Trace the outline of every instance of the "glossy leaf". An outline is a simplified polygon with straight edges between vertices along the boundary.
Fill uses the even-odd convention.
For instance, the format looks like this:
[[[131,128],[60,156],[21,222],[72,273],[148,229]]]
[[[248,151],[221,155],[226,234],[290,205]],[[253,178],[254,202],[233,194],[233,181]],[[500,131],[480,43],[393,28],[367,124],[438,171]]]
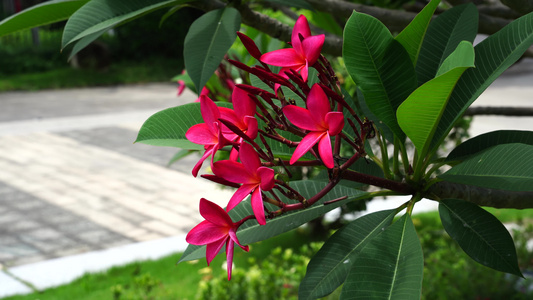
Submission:
[[[400,43],[394,40],[390,32],[379,20],[365,14],[354,12],[346,24],[344,33],[343,56],[348,72],[363,94],[367,105],[372,112],[378,119],[373,121],[381,121],[393,131],[395,135],[401,138],[405,136],[396,121],[396,109],[416,87],[416,78],[413,65],[407,53]]]
[[[303,210],[298,210],[284,214],[271,220],[267,220],[267,224],[262,226],[258,225],[256,221],[249,221],[243,224],[239,229],[237,235],[242,244],[249,244],[264,240],[291,230],[320,216],[356,198],[362,199],[368,196],[368,193],[340,186],[337,186],[312,206]],[[290,186],[307,198],[314,196],[326,185],[326,183],[308,180],[304,181],[295,181],[290,183]],[[249,199],[244,201],[228,213],[235,222],[247,216],[253,214]],[[198,259],[205,257],[205,246],[201,246],[189,245],[180,259],[180,262]],[[348,195],[348,199],[336,202],[326,205],[322,205],[324,201],[331,200]],[[289,200],[278,193],[281,199],[289,203],[294,203],[294,200]]]
[[[458,47],[443,64],[442,66],[447,72],[427,82],[414,91],[400,106],[397,111],[398,123],[402,129],[411,140],[417,149],[420,157],[424,159],[429,150],[429,146],[435,131],[451,94],[459,78],[467,68],[473,67],[474,61],[474,50],[471,44],[465,41],[458,46]]]
[[[448,233],[461,247],[470,257],[479,263],[496,270],[522,276],[521,272],[518,266],[516,251],[512,238],[507,230],[499,220],[491,214],[478,206],[472,203],[456,199],[443,199],[439,205],[439,212],[442,223],[445,229]]]
[[[444,113],[434,137],[433,144],[435,145],[440,143],[450,131],[454,124],[485,89],[500,75],[515,62],[519,59],[524,52],[533,44],[533,12],[512,22],[499,31],[475,46],[476,68],[472,68],[466,71],[458,82]]]
[[[406,28],[396,36],[396,40],[402,44],[402,45],[407,51],[414,66],[416,64],[422,43],[428,27],[435,10],[439,4],[441,0],[431,0],[416,16]]]
[[[461,5],[452,8],[443,13],[430,23],[419,53],[419,57],[416,65],[416,69],[418,84],[421,85],[435,77],[440,66],[444,61],[457,47],[461,41],[468,41],[472,43],[477,34],[478,18],[477,8],[472,3]]]
[[[98,38],[108,30],[106,29],[99,31],[88,35],[76,41],[70,53],[68,58],[69,60],[73,58],[78,52],[82,50],[88,45]]]
[[[48,1],[28,8],[16,14],[4,19],[0,23],[0,36],[23,30],[50,24],[68,19],[73,13],[90,0],[60,0],[58,1]]]
[[[501,130],[499,131],[495,131],[479,135],[464,142],[454,149],[448,156],[446,160],[449,161],[460,161],[471,155],[472,155],[496,145],[512,143],[519,143],[533,145],[533,131],[502,130]]]
[[[193,22],[186,36],[184,43],[184,60],[187,71],[196,86],[196,90],[201,91],[206,83],[217,68],[236,38],[236,32],[239,30],[241,21],[240,14],[235,8],[227,7],[208,12]]]
[[[342,228],[329,238],[323,246],[315,255],[308,264],[306,274],[299,287],[299,299],[314,299],[328,295],[344,282],[353,263],[364,247],[390,224],[396,214],[396,210],[386,210],[377,212],[363,216],[353,221]]]
[[[140,142],[146,144],[157,146],[166,146],[194,150],[202,150],[203,146],[192,143],[186,139],[185,134],[191,126],[204,122],[200,110],[200,103],[196,102],[166,109],[156,113],[147,119],[142,126],[135,142]],[[231,107],[231,104],[217,102],[218,106]]]
[[[115,0],[111,1],[105,0],[92,0],[76,11],[69,19],[64,29],[62,41],[62,48],[89,35],[99,32],[104,32],[118,25],[129,21],[158,9],[168,6],[182,4],[191,0]]]
[[[469,157],[461,163],[453,167],[439,177],[447,181],[496,189],[516,191],[533,191],[533,146],[524,144],[513,143],[507,144],[497,145]]]
[[[404,215],[372,240],[361,252],[355,261],[343,287],[340,299],[420,299],[421,294],[424,263],[422,249],[413,224],[409,215]]]

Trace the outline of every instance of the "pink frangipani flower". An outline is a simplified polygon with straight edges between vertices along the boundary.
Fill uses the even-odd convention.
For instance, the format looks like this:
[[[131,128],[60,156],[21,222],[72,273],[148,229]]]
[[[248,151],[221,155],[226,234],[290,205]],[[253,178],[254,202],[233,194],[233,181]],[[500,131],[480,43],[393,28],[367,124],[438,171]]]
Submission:
[[[235,243],[248,253],[250,247],[241,245],[237,237],[236,232],[241,223],[234,223],[225,210],[216,204],[203,198],[200,201],[200,214],[206,219],[191,230],[186,236],[186,240],[189,244],[198,245],[206,245],[206,258],[208,266],[225,244],[226,248],[228,280],[231,279],[234,245]]]
[[[220,114],[220,118],[229,121],[249,137],[253,140],[257,137],[258,131],[258,123],[255,117],[256,111],[256,106],[254,102],[250,97],[246,91],[238,87],[233,88],[232,96],[233,110],[225,107],[219,107]],[[239,138],[238,135],[233,132],[227,127],[222,125],[222,130],[225,138],[231,141],[237,140],[238,144],[242,142],[242,138]]]
[[[304,81],[307,81],[309,67],[313,65],[317,60],[320,54],[325,38],[324,34],[313,36],[312,37],[308,22],[305,16],[301,15],[296,22],[291,35],[291,42],[292,48],[281,49],[266,53],[262,55],[260,60],[263,62],[271,65],[283,67],[280,73],[284,77],[284,72],[290,69],[300,72]]]
[[[207,157],[212,156],[211,163],[213,165],[213,156],[215,155],[216,151],[223,147],[229,143],[222,133],[219,122],[220,114],[219,109],[213,101],[208,97],[202,94],[200,97],[201,108],[201,112],[205,123],[202,123],[194,125],[186,132],[185,136],[190,141],[197,144],[204,145],[205,152],[198,162],[194,167],[192,171],[193,176],[196,177],[200,168]]]
[[[242,143],[239,152],[239,156],[241,163],[230,160],[218,161],[213,164],[213,171],[215,175],[233,183],[242,183],[241,187],[236,191],[230,200],[226,209],[231,210],[247,196],[252,193],[251,201],[252,209],[257,220],[260,225],[265,225],[266,221],[263,203],[262,191],[269,191],[275,186],[274,175],[274,170],[267,167],[263,167],[257,153],[252,146],[247,143]]]
[[[289,121],[299,128],[310,131],[297,146],[290,160],[290,164],[294,163],[314,146],[318,141],[318,148],[320,157],[327,168],[333,168],[334,164],[330,137],[339,134],[342,130],[344,126],[344,120],[342,112],[331,112],[330,104],[325,93],[319,85],[315,83],[312,87],[308,95],[306,103],[308,110],[294,105],[288,105],[283,108],[283,112]]]

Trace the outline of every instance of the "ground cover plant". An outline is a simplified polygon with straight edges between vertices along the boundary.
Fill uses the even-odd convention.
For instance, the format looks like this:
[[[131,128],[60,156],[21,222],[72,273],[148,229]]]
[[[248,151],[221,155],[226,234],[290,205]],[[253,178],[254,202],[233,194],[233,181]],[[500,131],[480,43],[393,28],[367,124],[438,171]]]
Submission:
[[[481,265],[517,276],[522,276],[512,237],[499,220],[478,205],[520,209],[532,207],[533,161],[533,133],[529,131],[496,131],[472,138],[443,155],[439,152],[455,124],[483,91],[533,44],[533,13],[526,14],[509,23],[474,47],[472,43],[478,30],[478,9],[472,4],[454,6],[431,20],[440,1],[432,0],[395,36],[378,18],[350,9],[341,40],[325,34],[313,34],[307,18],[296,14],[288,48],[264,51],[247,34],[239,33],[239,39],[254,61],[229,59],[230,63],[242,71],[244,84],[236,84],[226,102],[213,100],[202,93],[197,102],[165,110],[150,117],[140,130],[137,142],[200,151],[202,157],[192,171],[193,177],[203,172],[202,165],[209,165],[212,172],[200,177],[237,189],[225,209],[205,199],[198,199],[200,214],[206,219],[191,230],[186,239],[191,244],[179,261],[195,260],[205,256],[209,264],[219,252],[225,251],[228,280],[232,274],[232,263],[235,247],[250,251],[249,245],[289,231],[338,207],[379,196],[410,195],[411,199],[404,203],[391,203],[391,208],[358,218],[345,225],[326,241],[309,263],[298,293],[300,299],[314,299],[328,295],[341,286],[340,298],[417,299],[422,295],[424,271],[423,250],[411,217],[413,208],[422,198],[439,202],[439,216],[445,230],[464,252]],[[196,91],[202,91],[237,36],[241,21],[267,33],[288,30],[266,16],[256,14],[247,3],[210,1],[113,1],[111,5],[98,0],[87,1],[60,1],[44,5],[0,23],[0,29],[21,24],[28,13],[60,8],[67,21],[63,37],[63,47],[73,44],[75,52],[110,28],[160,8],[174,6],[169,13],[186,3],[208,11],[192,23],[185,41],[185,66]],[[340,44],[345,70],[354,84],[342,85],[332,63],[321,51],[338,54]],[[321,7],[318,2],[310,0],[293,5],[310,9]],[[342,6],[335,1],[320,1],[334,8]]]

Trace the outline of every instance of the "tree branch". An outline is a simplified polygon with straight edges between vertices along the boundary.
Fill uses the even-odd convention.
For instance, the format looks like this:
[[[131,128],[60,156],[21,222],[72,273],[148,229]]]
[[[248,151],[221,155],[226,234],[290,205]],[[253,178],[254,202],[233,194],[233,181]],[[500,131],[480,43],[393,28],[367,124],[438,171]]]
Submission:
[[[497,208],[509,208],[520,209],[533,208],[533,192],[518,192],[485,188],[441,181],[435,184],[428,190],[424,197],[430,199],[437,200],[450,198],[461,199],[468,201],[481,206],[485,206]]]
[[[465,116],[491,115],[506,116],[516,116],[529,117],[533,117],[533,107],[497,107],[489,106],[487,107],[471,107],[465,112]]]

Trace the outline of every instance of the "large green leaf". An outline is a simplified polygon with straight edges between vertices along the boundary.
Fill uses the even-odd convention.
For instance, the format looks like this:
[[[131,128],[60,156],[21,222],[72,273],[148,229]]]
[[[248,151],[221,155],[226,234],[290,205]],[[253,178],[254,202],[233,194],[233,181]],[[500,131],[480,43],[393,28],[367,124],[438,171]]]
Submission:
[[[460,77],[467,68],[474,66],[474,50],[471,43],[464,41],[457,48],[442,65],[447,72],[425,83],[413,92],[400,106],[397,111],[398,123],[402,129],[411,140],[417,149],[420,158],[424,159],[429,150],[433,135],[436,129],[451,94],[456,84]]]
[[[467,109],[488,86],[504,71],[520,58],[523,53],[530,47],[533,42],[533,12],[512,22],[495,34],[489,37],[474,47],[476,59],[475,64],[476,68],[472,68],[466,71],[458,82],[442,117],[434,137],[433,145],[440,143],[451,129],[456,121],[460,118]]]
[[[533,146],[531,145],[516,143],[509,143],[495,146],[471,156],[461,163],[453,167],[439,177],[447,181],[496,189],[516,191],[533,191]]]
[[[467,157],[489,148],[500,144],[519,143],[533,145],[533,131],[502,130],[501,130],[499,131],[495,131],[479,135],[464,142],[457,147],[450,153],[446,159],[448,161],[459,161],[463,160]]]
[[[473,4],[469,3],[451,8],[439,16],[431,22],[428,28],[422,44],[416,66],[416,70],[419,86],[435,77],[440,66],[449,55],[456,49],[460,42],[464,40],[472,42],[477,34],[478,18],[477,8]]]
[[[431,0],[424,8],[421,12],[416,15],[416,16],[406,28],[396,36],[396,40],[401,43],[408,53],[414,66],[416,64],[421,46],[429,24],[435,10],[439,4],[441,0]]]
[[[140,142],[146,144],[157,146],[167,146],[195,150],[199,150],[203,149],[203,145],[198,145],[191,142],[186,139],[185,134],[190,127],[196,124],[203,123],[204,121],[201,114],[200,107],[200,103],[192,103],[166,109],[156,113],[147,119],[142,126],[135,142]],[[218,106],[232,107],[227,103],[216,102]]]
[[[401,218],[378,235],[362,250],[355,261],[343,287],[340,299],[420,299],[421,294],[424,263],[422,249],[410,216],[406,214]]]
[[[107,0],[92,0],[76,11],[69,19],[64,30],[62,42],[62,48],[73,42],[81,39],[97,32],[104,32],[120,24],[127,22],[158,9],[169,6],[181,4],[192,1],[190,0],[115,0],[111,1]]]
[[[17,31],[45,25],[65,20],[69,18],[72,14],[90,0],[59,0],[57,1],[49,1],[33,6],[5,19],[0,22],[0,36],[12,33]]]
[[[262,226],[254,221],[249,221],[243,224],[238,230],[237,235],[242,244],[249,244],[267,239],[298,227],[356,198],[363,199],[370,194],[361,191],[340,186],[337,186],[320,200],[312,206],[302,210],[292,211],[267,221],[267,224]],[[290,186],[308,199],[317,194],[327,183],[308,180],[290,182]],[[253,214],[249,200],[245,200],[240,204],[228,213],[235,222],[245,217]],[[179,261],[187,261],[205,257],[205,246],[201,246],[189,245]],[[332,203],[327,205],[322,205],[326,201],[336,199],[347,195],[348,199]],[[278,193],[281,199],[287,203],[294,203],[294,200],[289,200]]]
[[[241,21],[240,14],[235,8],[227,7],[208,12],[193,22],[186,36],[184,44],[184,60],[187,71],[199,92],[203,87],[217,68],[236,38],[236,32],[239,30]]]
[[[390,224],[396,214],[396,210],[379,211],[359,218],[353,221],[339,230],[331,237],[326,242],[320,250],[315,255],[308,264],[306,275],[302,281],[299,288],[299,299],[314,299],[328,295],[344,282],[353,263],[364,247]]]
[[[486,266],[500,271],[522,276],[520,269],[519,270],[515,247],[512,238],[507,230],[499,220],[491,214],[478,206],[472,203],[456,199],[443,199],[439,205],[439,212],[442,223],[445,229],[448,233],[472,259]]]
[[[393,131],[395,135],[401,138],[405,136],[396,121],[396,109],[416,87],[416,78],[414,68],[408,54],[401,44],[394,39],[386,27],[377,19],[365,14],[354,12],[346,24],[344,32],[343,55],[348,72],[363,94],[367,105],[372,112],[379,120],[373,120],[377,122],[381,121]]]

